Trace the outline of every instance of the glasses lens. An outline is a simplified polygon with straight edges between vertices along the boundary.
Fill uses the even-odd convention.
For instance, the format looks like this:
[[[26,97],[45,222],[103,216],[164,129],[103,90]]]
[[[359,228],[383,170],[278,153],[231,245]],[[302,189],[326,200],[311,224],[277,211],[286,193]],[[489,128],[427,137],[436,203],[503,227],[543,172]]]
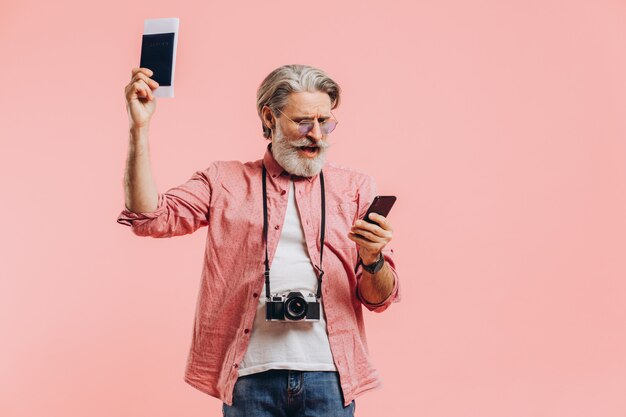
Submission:
[[[334,120],[327,120],[320,125],[322,133],[325,134],[330,134],[335,128],[337,124],[338,123]]]
[[[338,123],[334,120],[327,120],[321,123],[320,122],[320,127],[322,134],[328,134],[332,132],[335,128]],[[305,135],[309,133],[314,127],[314,122],[299,122],[299,132],[301,135]]]
[[[301,135],[305,135],[309,133],[313,128],[314,127],[314,123],[312,122],[300,122],[299,125],[299,132]]]

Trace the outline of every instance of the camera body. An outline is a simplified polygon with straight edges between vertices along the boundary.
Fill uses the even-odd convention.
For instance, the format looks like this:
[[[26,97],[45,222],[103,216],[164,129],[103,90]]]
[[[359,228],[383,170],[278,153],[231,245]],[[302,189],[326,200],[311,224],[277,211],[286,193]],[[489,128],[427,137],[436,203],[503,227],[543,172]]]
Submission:
[[[312,293],[303,294],[302,292],[290,290],[282,294],[278,293],[272,294],[269,300],[266,301],[266,320],[271,321],[320,321],[320,303]]]

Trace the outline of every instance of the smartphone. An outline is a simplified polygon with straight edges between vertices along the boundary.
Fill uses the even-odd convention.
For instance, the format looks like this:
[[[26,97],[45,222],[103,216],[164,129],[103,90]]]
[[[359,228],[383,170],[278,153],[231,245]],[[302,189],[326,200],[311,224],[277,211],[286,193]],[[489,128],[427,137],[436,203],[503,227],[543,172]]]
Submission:
[[[373,212],[381,215],[387,217],[390,211],[396,200],[396,196],[376,196],[367,211],[363,220],[373,224],[378,224],[372,220],[368,218],[369,214]]]

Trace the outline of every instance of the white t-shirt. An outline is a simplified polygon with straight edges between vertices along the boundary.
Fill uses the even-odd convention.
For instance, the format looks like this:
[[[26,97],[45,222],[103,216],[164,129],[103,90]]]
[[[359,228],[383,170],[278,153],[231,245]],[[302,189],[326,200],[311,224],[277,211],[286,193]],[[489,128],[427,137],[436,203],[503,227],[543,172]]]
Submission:
[[[336,371],[329,343],[323,304],[321,304],[319,321],[266,321],[266,297],[264,284],[262,296],[260,296],[247,350],[238,370],[239,376],[247,375],[273,369],[285,369],[309,371]],[[270,278],[270,289],[272,293],[284,293],[290,290],[316,294],[319,281],[307,252],[304,234],[296,206],[294,185],[291,179],[288,194],[288,203],[285,220],[278,245],[271,265]]]

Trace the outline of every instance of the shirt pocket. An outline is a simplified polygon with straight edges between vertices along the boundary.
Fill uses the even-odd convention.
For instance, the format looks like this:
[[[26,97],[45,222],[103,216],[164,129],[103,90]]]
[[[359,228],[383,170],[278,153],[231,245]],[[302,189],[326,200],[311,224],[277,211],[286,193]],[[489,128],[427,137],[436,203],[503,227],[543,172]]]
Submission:
[[[216,252],[223,254],[222,250],[227,251],[231,254],[235,253],[239,256],[244,255],[239,251],[245,248],[249,249],[258,247],[263,238],[263,216],[262,199],[255,199],[253,195],[244,190],[237,190],[233,188],[237,192],[232,192],[224,188],[224,190],[211,208],[209,219],[209,229],[212,237],[211,246]]]
[[[355,220],[357,208],[357,203],[349,201],[330,206],[327,222],[327,233],[326,242],[330,247],[337,248],[356,248],[356,243],[348,238],[348,234]]]

